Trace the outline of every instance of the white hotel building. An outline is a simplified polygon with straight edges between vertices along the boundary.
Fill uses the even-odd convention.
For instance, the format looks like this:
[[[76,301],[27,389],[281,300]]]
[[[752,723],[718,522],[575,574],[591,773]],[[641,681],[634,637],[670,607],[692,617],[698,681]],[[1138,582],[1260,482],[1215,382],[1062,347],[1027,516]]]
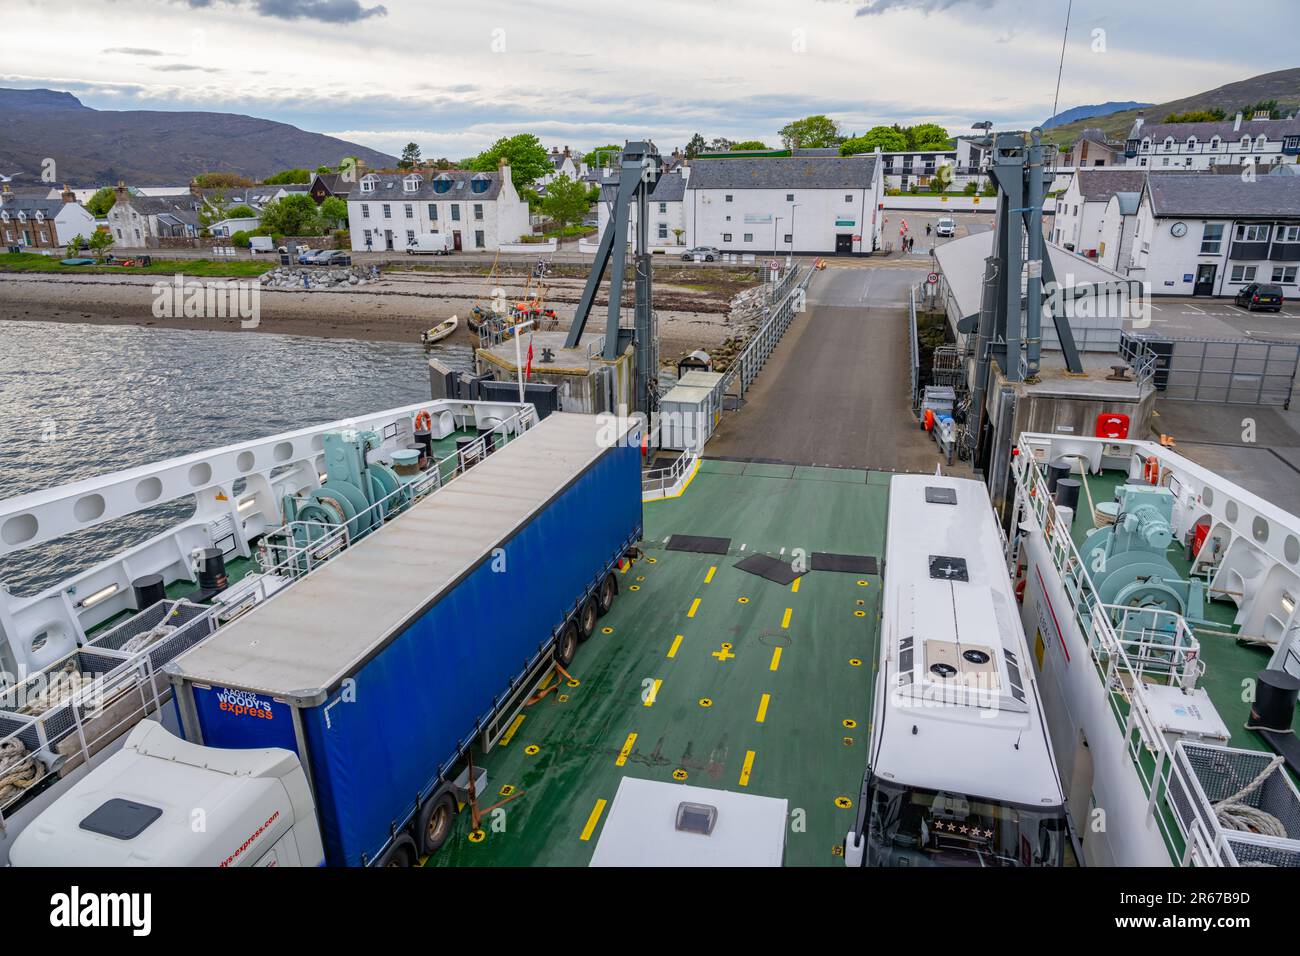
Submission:
[[[1126,166],[1155,170],[1179,168],[1197,170],[1219,165],[1276,165],[1296,162],[1300,157],[1300,120],[1295,115],[1274,121],[1261,113],[1248,121],[1238,112],[1232,121],[1148,124],[1139,115],[1127,139],[1124,152]]]
[[[688,246],[714,246],[724,252],[762,256],[794,254],[827,255],[868,255],[879,247],[881,237],[882,165],[877,154],[847,157],[829,156],[695,159],[686,182],[684,210]]]

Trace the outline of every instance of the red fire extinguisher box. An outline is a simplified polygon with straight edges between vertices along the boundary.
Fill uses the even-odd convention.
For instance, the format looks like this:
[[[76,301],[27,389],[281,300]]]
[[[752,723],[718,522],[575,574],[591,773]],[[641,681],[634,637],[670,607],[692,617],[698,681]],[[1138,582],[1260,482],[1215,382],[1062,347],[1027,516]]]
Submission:
[[[1095,432],[1096,437],[1100,437],[1108,439],[1123,439],[1128,436],[1130,420],[1128,415],[1119,413],[1102,413],[1097,417]]]

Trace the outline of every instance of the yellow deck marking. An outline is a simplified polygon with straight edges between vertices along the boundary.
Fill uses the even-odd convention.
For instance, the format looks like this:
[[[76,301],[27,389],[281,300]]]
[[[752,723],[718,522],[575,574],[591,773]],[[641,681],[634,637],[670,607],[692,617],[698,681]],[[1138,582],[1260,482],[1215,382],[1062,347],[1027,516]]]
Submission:
[[[780,662],[782,652],[782,648],[778,646],[774,648],[774,649],[770,665],[770,670],[774,672],[777,670]]]
[[[701,602],[701,599],[697,597],[693,602],[687,614],[688,618],[693,618],[695,615]]]
[[[525,719],[526,715],[520,713],[510,725],[507,731],[498,742],[499,747],[508,745]]]
[[[770,699],[770,695],[766,693],[762,695],[756,717],[756,722],[761,723],[765,722],[765,717]]]
[[[666,656],[671,659],[674,658],[678,650],[683,639],[683,635],[677,634]]]
[[[783,629],[788,629],[792,614],[792,608],[786,608],[783,617],[781,625]]]
[[[589,841],[599,821],[607,802],[604,798],[600,798],[596,802],[583,830],[580,836],[580,840],[585,841]]]
[[[629,734],[616,760],[616,766],[624,766],[637,738],[637,734],[634,732]]]
[[[716,566],[710,566],[708,570],[704,579],[704,583],[710,583],[717,569]]]
[[[800,578],[796,578],[792,583],[791,589],[792,593],[798,593],[800,581]]]
[[[749,781],[755,756],[755,752],[751,750],[747,752],[739,779],[739,786],[747,786]]]
[[[651,688],[644,701],[644,706],[649,707],[656,701],[658,692],[662,684],[662,679],[655,679]]]
[[[719,651],[711,652],[711,656],[713,656],[722,662],[735,658],[736,655],[730,653],[731,644],[723,643]]]

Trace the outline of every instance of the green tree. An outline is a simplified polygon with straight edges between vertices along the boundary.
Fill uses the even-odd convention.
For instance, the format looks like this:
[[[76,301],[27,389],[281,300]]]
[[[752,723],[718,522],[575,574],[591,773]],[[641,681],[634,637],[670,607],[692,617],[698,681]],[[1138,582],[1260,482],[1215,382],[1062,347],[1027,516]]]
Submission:
[[[347,222],[348,218],[347,203],[338,197],[330,196],[323,201],[319,208],[319,217],[336,229]]]
[[[255,210],[247,204],[240,204],[225,210],[224,218],[230,219],[245,218],[257,218],[257,214]]]
[[[278,236],[313,236],[323,234],[324,228],[319,211],[314,200],[307,194],[293,194],[264,206],[260,228]]]
[[[104,218],[111,209],[115,203],[116,193],[112,187],[103,187],[97,191],[85,205],[86,210],[97,218]]]
[[[589,167],[594,167],[598,165],[608,165],[613,161],[616,155],[620,153],[623,147],[617,144],[611,144],[591,150],[582,157],[582,162]]]
[[[414,142],[410,142],[403,148],[401,156],[397,165],[399,169],[413,169],[420,163],[421,157],[421,151],[419,146]]]
[[[906,128],[902,130],[907,138],[907,148],[917,150],[947,150],[953,147],[952,140],[947,131],[937,124],[929,123]]]
[[[840,155],[851,155],[855,153],[873,152],[877,147],[886,152],[901,152],[908,148],[905,134],[897,128],[882,125],[871,128],[866,134],[845,140],[840,146]]]
[[[312,174],[307,168],[293,168],[284,170],[264,179],[263,184],[270,185],[306,184],[311,182]],[[327,173],[328,169],[321,167]]]
[[[732,141],[725,137],[716,137],[708,144],[707,151],[712,152],[724,152],[729,151],[735,147]]]
[[[1194,110],[1181,113],[1172,113],[1167,115],[1163,122],[1171,124],[1177,124],[1199,122],[1213,122],[1222,121],[1225,117],[1224,110],[1217,108],[1212,109]]]
[[[520,190],[552,170],[549,154],[535,135],[524,133],[509,137],[504,137],[468,162],[468,169],[490,173],[497,170],[501,159],[505,158],[510,166],[512,180],[516,190]]]
[[[73,258],[80,256],[81,248],[86,241],[81,234],[77,234],[68,244],[67,249],[67,258]]]
[[[542,200],[541,207],[544,213],[562,227],[578,222],[585,216],[590,204],[588,187],[579,180],[570,179],[567,175],[561,174],[547,186],[547,194]]]
[[[779,134],[786,148],[820,148],[838,146],[842,140],[838,124],[824,115],[819,114],[792,121],[780,129]]]
[[[688,142],[684,150],[684,153],[687,159],[693,159],[706,149],[706,142],[703,136],[699,133],[695,133]]]
[[[113,243],[112,233],[105,229],[99,229],[89,238],[88,243],[90,249],[97,259],[101,260],[107,250]]]
[[[226,211],[227,206],[224,189],[218,188],[211,196],[205,197],[198,211],[198,216],[201,236],[207,238],[210,234],[210,227],[215,223],[227,218]]]
[[[195,181],[198,186],[205,189],[230,188],[245,188],[253,185],[253,181],[244,176],[231,172],[205,172],[196,176]]]
[[[242,248],[248,248],[250,245],[250,236],[253,234],[249,231],[243,230],[235,231],[231,236],[231,242],[235,247]]]
[[[762,141],[754,140],[748,140],[739,142],[733,144],[731,148],[738,151],[745,150],[766,150],[770,148]]]

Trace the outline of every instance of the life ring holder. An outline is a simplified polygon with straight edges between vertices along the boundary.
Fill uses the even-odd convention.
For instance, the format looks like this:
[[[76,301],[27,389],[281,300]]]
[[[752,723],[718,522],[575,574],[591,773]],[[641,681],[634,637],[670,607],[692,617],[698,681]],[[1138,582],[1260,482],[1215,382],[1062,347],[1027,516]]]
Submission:
[[[415,416],[414,423],[414,427],[416,431],[432,431],[432,418],[430,413],[426,410],[422,410]]]

